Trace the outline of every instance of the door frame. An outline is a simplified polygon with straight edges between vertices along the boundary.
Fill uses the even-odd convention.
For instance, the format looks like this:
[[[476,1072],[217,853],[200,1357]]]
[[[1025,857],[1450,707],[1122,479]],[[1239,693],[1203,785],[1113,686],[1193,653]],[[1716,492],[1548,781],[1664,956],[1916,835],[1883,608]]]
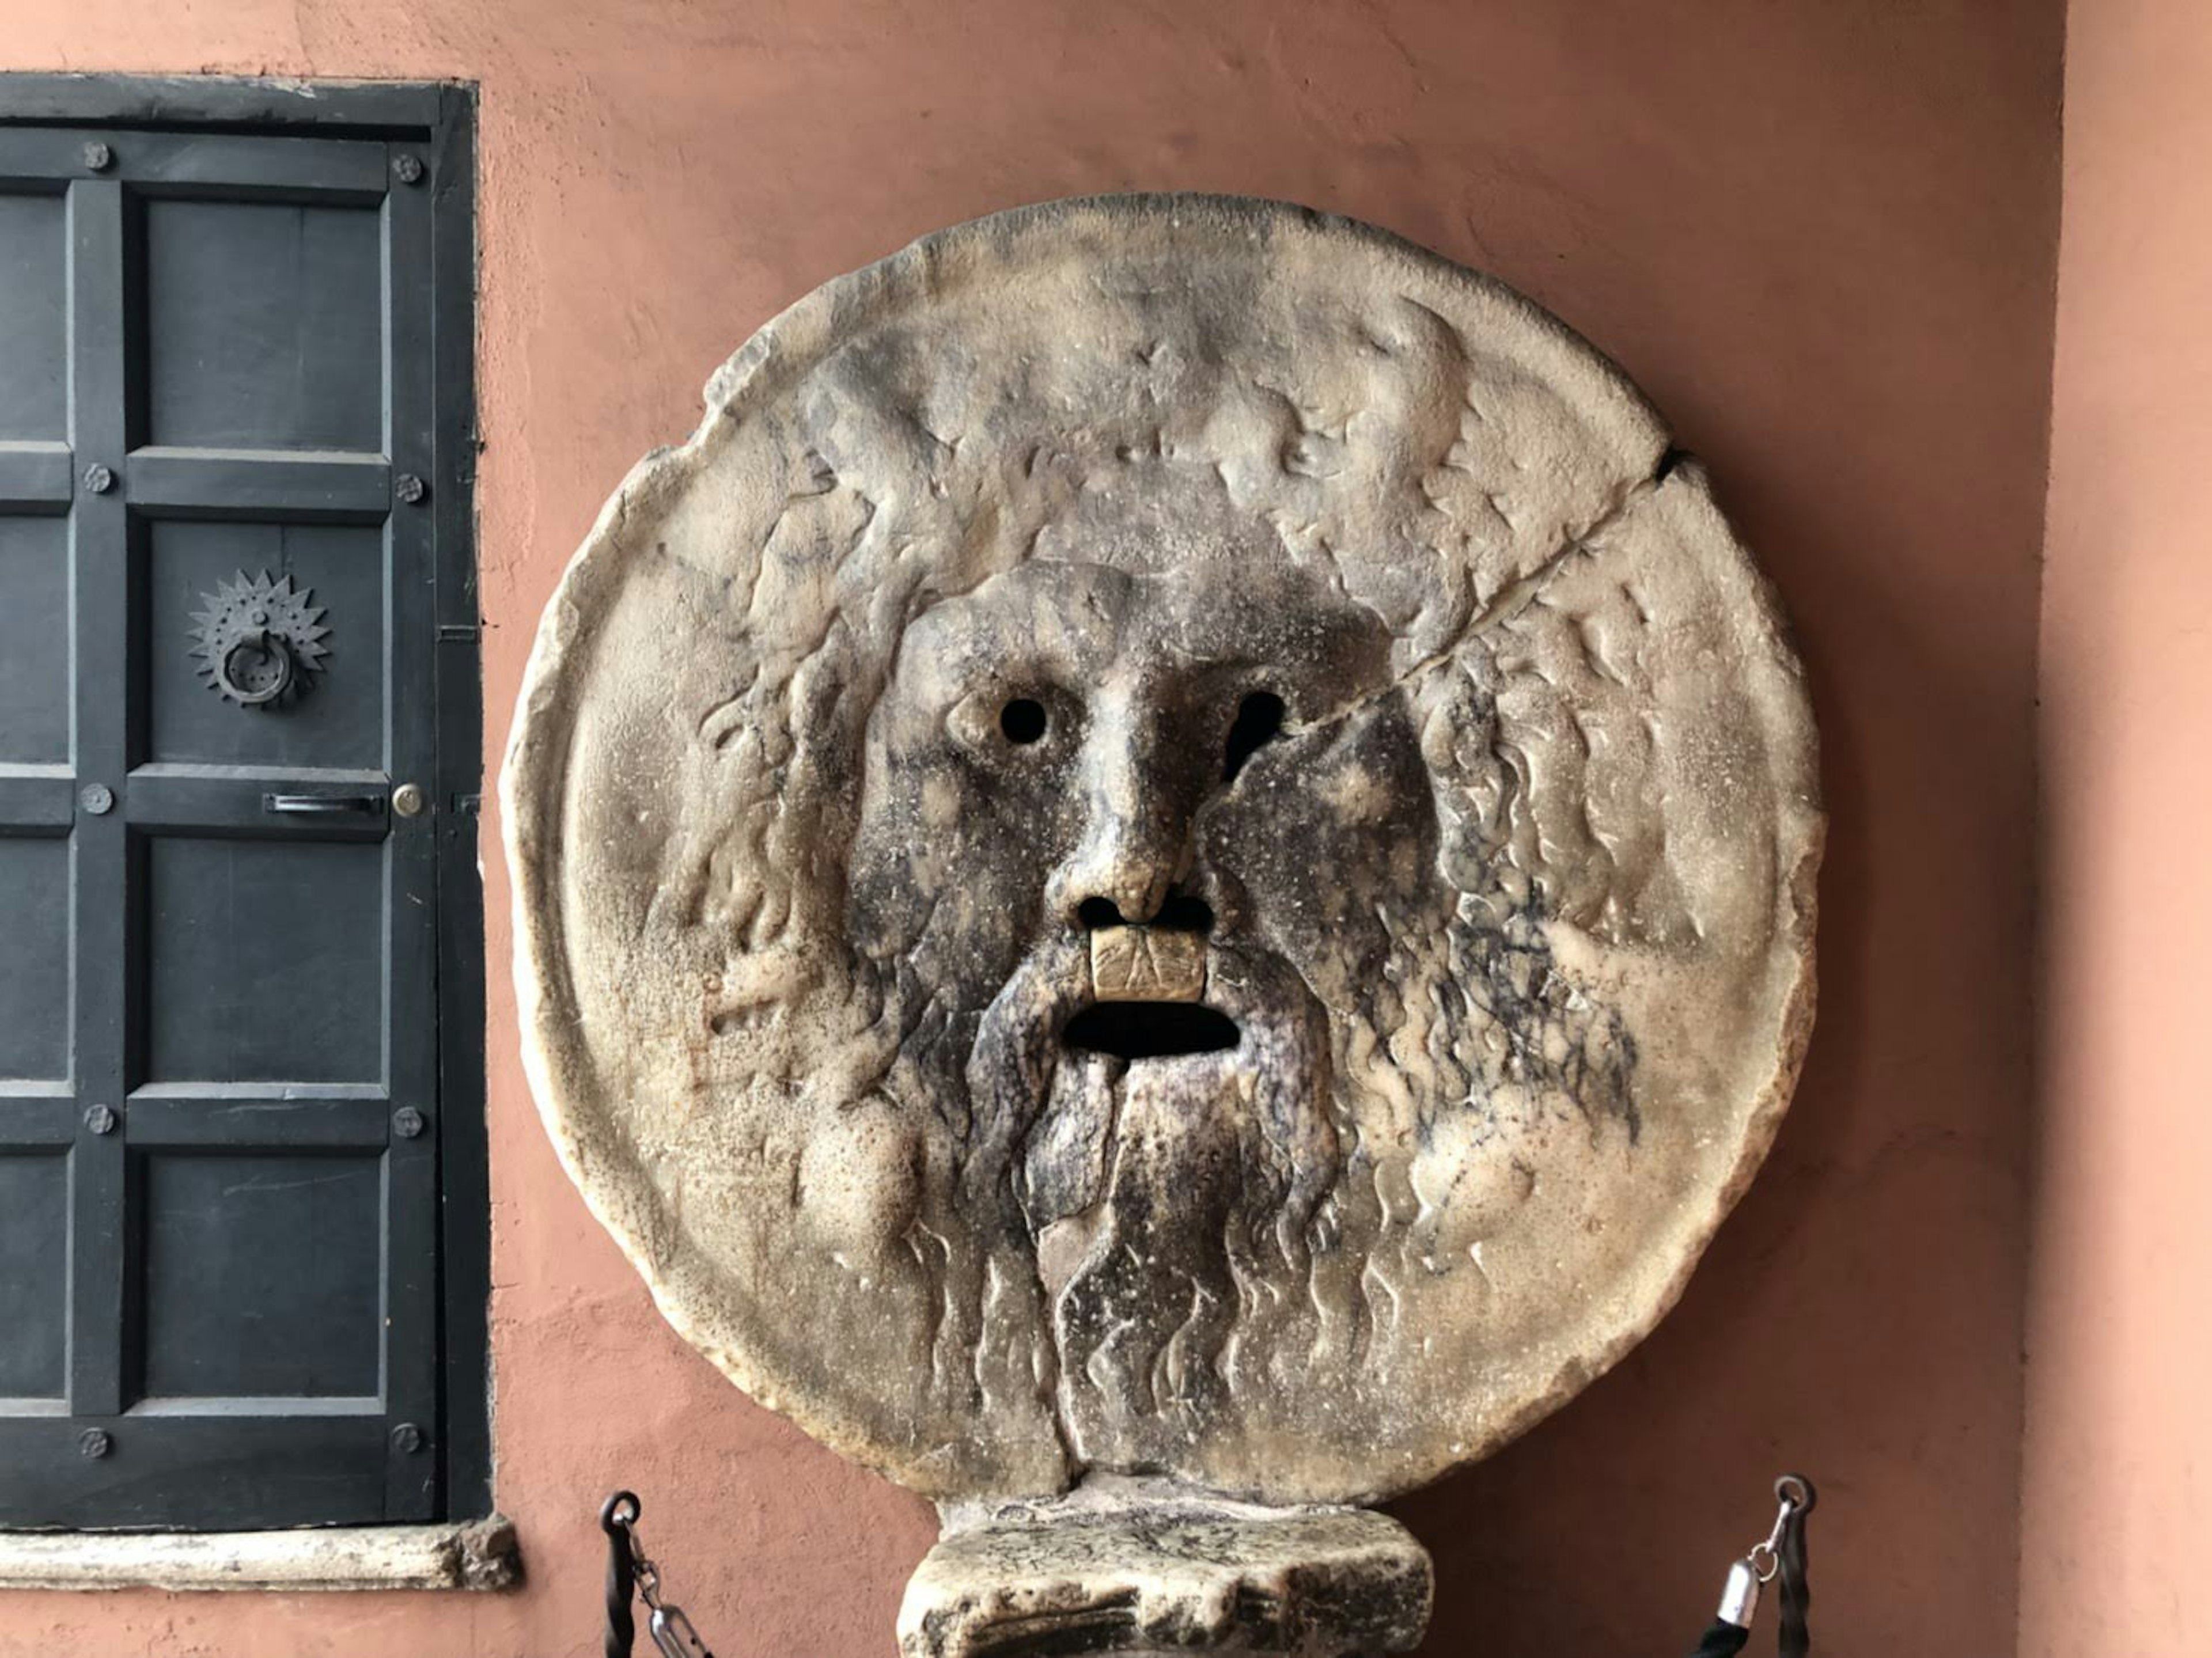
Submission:
[[[430,314],[434,333],[434,474],[435,742],[439,1193],[439,1308],[442,1515],[451,1521],[492,1514],[488,1311],[490,1255],[485,1072],[483,901],[477,847],[483,782],[483,720],[475,515],[477,88],[471,83],[262,79],[194,76],[0,73],[0,127],[54,125],[124,130],[398,140],[421,146],[433,199]]]

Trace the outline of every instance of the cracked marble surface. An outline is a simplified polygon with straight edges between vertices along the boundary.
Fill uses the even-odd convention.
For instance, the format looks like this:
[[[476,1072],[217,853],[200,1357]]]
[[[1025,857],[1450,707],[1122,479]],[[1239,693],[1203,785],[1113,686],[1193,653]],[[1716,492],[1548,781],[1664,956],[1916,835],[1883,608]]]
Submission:
[[[1353,222],[1244,199],[1156,196],[1051,203],[952,228],[813,293],[763,328],[710,382],[699,430],[641,463],[609,503],[545,615],[503,777],[532,1082],[568,1169],[681,1331],[744,1388],[836,1448],[942,1502],[1050,1497],[1085,1479],[1145,1473],[1271,1504],[1363,1503],[1425,1481],[1520,1433],[1611,1364],[1662,1317],[1772,1139],[1811,1028],[1814,884],[1822,834],[1811,709],[1774,598],[1653,410],[1595,350],[1502,286]]]

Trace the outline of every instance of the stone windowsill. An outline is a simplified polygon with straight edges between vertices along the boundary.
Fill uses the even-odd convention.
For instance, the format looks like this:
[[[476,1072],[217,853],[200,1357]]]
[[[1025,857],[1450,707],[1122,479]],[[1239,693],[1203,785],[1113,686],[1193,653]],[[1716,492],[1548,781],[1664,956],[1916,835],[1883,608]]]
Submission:
[[[232,1533],[0,1533],[0,1589],[113,1590],[139,1587],[181,1591],[495,1590],[512,1587],[521,1576],[513,1523],[497,1515],[472,1522]]]

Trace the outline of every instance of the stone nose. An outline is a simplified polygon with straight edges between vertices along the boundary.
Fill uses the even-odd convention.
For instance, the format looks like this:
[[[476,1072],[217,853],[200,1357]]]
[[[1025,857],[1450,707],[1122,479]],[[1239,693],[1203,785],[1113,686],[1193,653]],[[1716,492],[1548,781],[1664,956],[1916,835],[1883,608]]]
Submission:
[[[1201,787],[1177,765],[1157,720],[1140,720],[1128,709],[1108,708],[1096,719],[1080,763],[1085,808],[1077,844],[1051,877],[1047,897],[1054,913],[1073,929],[1147,924],[1159,919],[1191,863],[1192,821]]]
[[[1050,896],[1053,908],[1068,926],[1079,929],[1149,923],[1159,915],[1182,872],[1188,845],[1187,815],[1158,810],[1129,813],[1094,810],[1078,848],[1054,874]]]

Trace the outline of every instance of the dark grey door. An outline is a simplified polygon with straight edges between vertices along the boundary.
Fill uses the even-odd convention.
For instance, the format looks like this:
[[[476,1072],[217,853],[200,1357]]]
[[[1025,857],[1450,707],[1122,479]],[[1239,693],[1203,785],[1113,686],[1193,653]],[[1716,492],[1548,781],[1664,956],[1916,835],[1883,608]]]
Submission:
[[[431,210],[416,145],[354,139],[46,127],[0,128],[0,1524],[229,1527],[429,1518],[438,1505],[438,986],[436,729]]]

